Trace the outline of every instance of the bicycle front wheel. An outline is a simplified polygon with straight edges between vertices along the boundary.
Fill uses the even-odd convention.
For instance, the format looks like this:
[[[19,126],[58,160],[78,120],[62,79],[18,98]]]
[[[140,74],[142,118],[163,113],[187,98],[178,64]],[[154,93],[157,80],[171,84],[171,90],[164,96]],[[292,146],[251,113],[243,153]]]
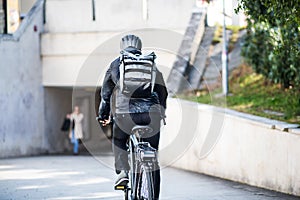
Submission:
[[[139,200],[153,200],[154,198],[154,189],[153,184],[152,171],[147,168],[149,167],[147,167],[142,164],[140,168],[137,190],[138,191],[137,195]]]

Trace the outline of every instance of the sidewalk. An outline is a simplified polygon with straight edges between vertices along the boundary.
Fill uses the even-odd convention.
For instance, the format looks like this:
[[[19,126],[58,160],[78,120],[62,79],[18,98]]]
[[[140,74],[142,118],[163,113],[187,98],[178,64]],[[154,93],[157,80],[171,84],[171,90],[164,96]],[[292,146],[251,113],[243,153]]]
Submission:
[[[111,167],[113,163],[113,157],[108,155],[106,156],[100,156],[95,158],[90,156],[48,156],[8,159],[4,159],[0,160],[0,200],[13,199],[22,200],[26,199],[31,200],[39,200],[43,199],[56,200],[83,199],[104,199],[113,200],[122,199],[123,192],[113,190],[113,185],[115,177],[114,171]],[[294,197],[270,191],[248,186],[203,175],[171,168],[166,168],[162,170],[162,183],[161,200],[173,199],[210,200],[277,200],[281,199],[286,200],[293,200],[300,199],[299,197]]]

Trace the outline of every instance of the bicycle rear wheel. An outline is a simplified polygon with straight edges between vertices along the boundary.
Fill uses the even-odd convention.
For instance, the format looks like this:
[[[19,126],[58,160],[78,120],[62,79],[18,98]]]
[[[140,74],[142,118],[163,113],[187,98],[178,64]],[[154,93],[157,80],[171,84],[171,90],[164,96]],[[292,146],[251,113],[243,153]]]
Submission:
[[[146,166],[142,164],[140,168],[139,178],[138,180],[137,191],[138,191],[137,195],[139,200],[153,200],[154,198],[154,189],[153,184],[152,171],[149,171],[147,166],[146,168]]]
[[[129,200],[129,192],[127,188],[124,192],[124,198],[125,200]]]

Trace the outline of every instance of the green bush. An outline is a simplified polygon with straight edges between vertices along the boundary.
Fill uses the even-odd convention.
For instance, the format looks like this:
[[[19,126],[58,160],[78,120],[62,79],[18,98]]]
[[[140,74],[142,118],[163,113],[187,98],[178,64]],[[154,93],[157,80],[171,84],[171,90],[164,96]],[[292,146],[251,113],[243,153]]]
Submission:
[[[239,6],[237,10],[244,10],[248,17],[247,34],[242,51],[242,54],[247,62],[252,66],[257,73],[260,73],[267,77],[274,82],[282,84],[286,88],[300,88],[300,0],[291,0],[287,1],[281,0],[239,0]]]
[[[271,41],[267,39],[270,38],[270,32],[269,32],[267,24],[263,23],[260,23],[256,24],[251,24],[253,25],[247,27],[247,33],[242,50],[242,54],[245,58],[246,62],[253,67],[256,72],[265,75],[263,76],[267,76],[270,74],[271,70],[270,65],[271,65],[269,53],[273,51],[273,46],[271,42]]]

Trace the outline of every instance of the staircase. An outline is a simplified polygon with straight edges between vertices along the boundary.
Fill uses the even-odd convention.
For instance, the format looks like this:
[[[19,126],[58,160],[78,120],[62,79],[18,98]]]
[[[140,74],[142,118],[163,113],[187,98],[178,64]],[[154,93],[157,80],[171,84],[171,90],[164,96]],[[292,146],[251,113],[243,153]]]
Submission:
[[[167,85],[170,93],[174,95],[188,91],[192,91],[202,89],[209,89],[220,85],[222,77],[221,78],[222,64],[222,42],[212,46],[215,29],[215,27],[209,27],[205,26],[205,21],[206,13],[205,9],[196,9],[192,14],[188,27],[187,27],[175,61],[167,81]],[[242,61],[240,54],[241,48],[242,36],[246,33],[242,31],[236,44],[233,50],[229,55],[229,61],[228,70],[230,71],[239,66]],[[226,35],[230,36],[232,32],[228,31]]]
[[[190,89],[190,86],[188,78],[190,74],[190,70],[194,63],[199,47],[205,28],[205,20],[206,10],[197,8],[193,10],[189,23],[187,27],[181,44],[171,71],[167,80],[167,84],[168,86],[169,92],[175,94],[182,91]]]

